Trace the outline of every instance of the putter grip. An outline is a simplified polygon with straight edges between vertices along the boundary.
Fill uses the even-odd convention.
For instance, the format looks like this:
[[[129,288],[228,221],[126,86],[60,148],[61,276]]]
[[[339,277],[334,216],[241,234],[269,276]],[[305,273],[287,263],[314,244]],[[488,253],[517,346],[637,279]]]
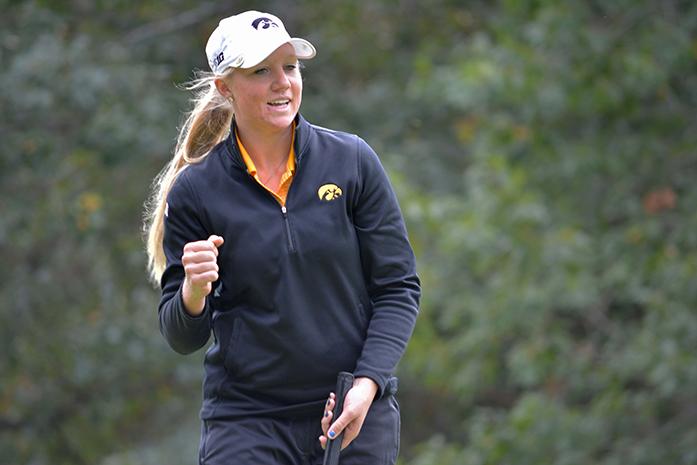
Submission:
[[[332,423],[339,418],[342,413],[346,393],[350,390],[353,385],[354,378],[352,374],[347,372],[340,372],[337,378],[337,382],[335,394],[335,402],[332,419]],[[338,465],[339,461],[339,457],[343,435],[343,431],[333,439],[328,439],[324,456],[323,465]]]

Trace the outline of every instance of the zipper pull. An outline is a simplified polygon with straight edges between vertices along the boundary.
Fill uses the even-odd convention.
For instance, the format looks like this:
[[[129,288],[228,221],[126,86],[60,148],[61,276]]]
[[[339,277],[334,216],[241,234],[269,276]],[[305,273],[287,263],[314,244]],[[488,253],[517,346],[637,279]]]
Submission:
[[[289,250],[291,252],[295,252],[295,245],[293,242],[291,231],[287,213],[287,209],[285,205],[282,205],[281,208],[283,219],[283,224],[284,222],[287,237]]]

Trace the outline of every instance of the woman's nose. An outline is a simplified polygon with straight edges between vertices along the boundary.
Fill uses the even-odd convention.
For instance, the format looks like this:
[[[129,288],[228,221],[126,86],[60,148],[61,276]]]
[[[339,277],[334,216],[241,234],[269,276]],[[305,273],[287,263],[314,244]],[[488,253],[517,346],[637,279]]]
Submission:
[[[275,89],[284,89],[290,87],[290,82],[286,74],[285,70],[281,68],[281,69],[274,71],[272,84]]]

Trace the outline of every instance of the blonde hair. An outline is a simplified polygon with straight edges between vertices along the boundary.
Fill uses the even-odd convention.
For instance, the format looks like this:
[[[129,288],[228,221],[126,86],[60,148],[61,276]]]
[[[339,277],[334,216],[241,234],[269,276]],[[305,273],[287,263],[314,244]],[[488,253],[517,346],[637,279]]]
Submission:
[[[193,80],[181,86],[186,90],[193,91],[192,108],[179,132],[173,157],[154,180],[150,197],[145,205],[144,229],[148,259],[148,268],[150,279],[158,286],[166,265],[166,259],[163,248],[164,222],[167,196],[178,175],[190,164],[201,162],[215,145],[226,137],[232,121],[233,111],[230,102],[218,92],[214,82],[219,76],[206,72],[198,72]],[[232,73],[232,69],[221,77],[223,78]]]

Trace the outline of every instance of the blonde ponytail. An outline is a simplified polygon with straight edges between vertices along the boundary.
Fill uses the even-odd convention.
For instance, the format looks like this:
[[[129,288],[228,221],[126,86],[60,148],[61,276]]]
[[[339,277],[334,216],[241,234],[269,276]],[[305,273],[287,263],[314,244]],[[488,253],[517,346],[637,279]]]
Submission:
[[[166,264],[163,246],[164,222],[167,196],[178,175],[190,164],[197,163],[203,160],[214,146],[226,137],[232,121],[233,114],[231,105],[218,91],[214,84],[215,75],[211,73],[199,73],[196,79],[186,84],[184,88],[194,92],[193,109],[188,115],[179,132],[173,157],[160,173],[156,177],[153,183],[151,195],[146,203],[144,228],[146,237],[146,246],[148,258],[148,268],[150,279],[158,286]]]

